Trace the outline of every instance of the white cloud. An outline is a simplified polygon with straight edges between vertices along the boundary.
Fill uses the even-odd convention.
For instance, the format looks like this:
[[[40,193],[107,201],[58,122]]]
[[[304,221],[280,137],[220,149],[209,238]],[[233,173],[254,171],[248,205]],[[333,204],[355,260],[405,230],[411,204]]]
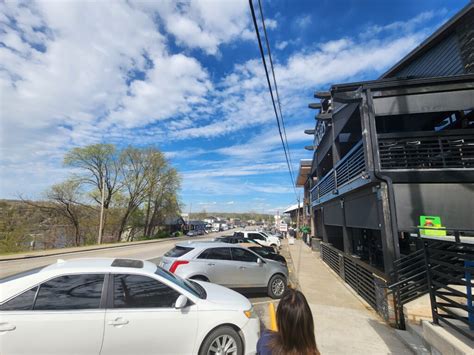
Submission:
[[[428,21],[434,18],[439,17],[443,17],[447,14],[447,10],[444,8],[440,8],[442,9],[423,12],[416,16],[412,18],[405,21],[396,21],[389,24],[383,25],[372,25],[368,27],[366,31],[360,34],[360,38],[369,38],[381,34],[381,33],[393,35],[400,35],[400,33],[407,33],[415,31],[417,27],[424,24]]]
[[[311,14],[310,16],[309,14],[296,18],[295,20],[295,24],[302,29],[303,29],[309,26],[312,22]]]
[[[248,10],[248,4],[244,1],[233,0],[221,1],[206,0],[192,1],[175,1],[167,0],[157,2],[154,4],[145,3],[146,6],[156,6],[155,9],[164,22],[167,31],[174,36],[178,44],[192,48],[199,48],[212,55],[217,54],[219,45],[224,43],[228,43],[236,39],[250,39],[248,28],[250,24],[247,14]]]
[[[265,19],[265,27],[268,29],[273,30],[277,28],[278,26],[278,24],[276,20],[275,19],[271,19],[267,18],[269,19]]]
[[[217,157],[207,170],[186,171],[187,177],[194,183],[185,185],[190,189],[200,187],[199,182],[217,193],[243,191],[238,179],[285,172],[286,168],[274,122],[274,115],[260,59],[247,60],[220,77],[196,59],[195,53],[219,56],[221,45],[234,45],[242,40],[255,40],[245,1],[177,1],[165,0],[155,2],[145,1],[79,2],[0,2],[0,42],[0,76],[1,154],[3,195],[13,194],[16,184],[34,180],[34,190],[39,191],[53,180],[62,178],[61,161],[64,152],[74,146],[104,141],[131,144],[151,144],[168,140],[214,139],[229,134],[238,138],[244,128],[263,129],[271,127],[270,131],[228,147],[212,149]],[[358,75],[381,72],[421,41],[427,31],[419,28],[433,16],[427,13],[410,20],[411,31],[397,31],[403,27],[400,23],[376,26],[363,39],[356,35],[324,43],[314,50],[292,45],[295,51],[287,58],[275,56],[276,72],[290,144],[302,144],[311,137],[303,135],[303,129],[310,128],[314,121],[301,126],[301,117],[306,117],[308,97],[303,94],[322,85],[348,80]],[[275,184],[257,185],[249,182],[244,188],[254,192],[283,191]],[[296,20],[301,27],[311,25],[311,16],[305,16]],[[195,157],[208,152],[194,148],[187,157]],[[267,27],[274,30],[279,26],[275,20],[267,19]],[[294,42],[287,40],[275,45],[282,50]],[[230,188],[221,181],[232,179],[237,186]],[[177,158],[176,152],[171,151],[166,154],[171,159]],[[294,161],[305,152],[297,151]],[[231,157],[232,163],[221,165]],[[247,169],[250,160],[254,165]]]
[[[289,42],[287,41],[280,41],[282,42],[277,42],[276,46],[275,47],[279,50],[283,50],[288,46]]]

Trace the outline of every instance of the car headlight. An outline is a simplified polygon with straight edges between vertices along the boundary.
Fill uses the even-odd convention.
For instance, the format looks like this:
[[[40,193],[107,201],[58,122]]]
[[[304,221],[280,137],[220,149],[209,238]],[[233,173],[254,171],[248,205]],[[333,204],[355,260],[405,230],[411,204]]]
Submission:
[[[253,318],[258,318],[258,316],[253,307],[253,305],[249,310],[245,310],[244,313],[246,317],[250,319]]]

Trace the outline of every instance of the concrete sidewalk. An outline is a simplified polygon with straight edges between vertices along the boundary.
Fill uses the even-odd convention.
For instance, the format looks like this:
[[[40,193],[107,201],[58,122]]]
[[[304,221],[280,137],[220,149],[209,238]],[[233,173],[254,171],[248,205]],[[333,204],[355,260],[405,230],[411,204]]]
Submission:
[[[330,354],[378,354],[413,354],[397,337],[394,329],[389,326],[360,298],[319,258],[319,253],[313,251],[300,240],[296,240],[294,245],[287,245],[294,265],[294,272],[298,279],[300,288],[306,297],[312,310],[315,324],[316,341],[319,349],[323,355]]]

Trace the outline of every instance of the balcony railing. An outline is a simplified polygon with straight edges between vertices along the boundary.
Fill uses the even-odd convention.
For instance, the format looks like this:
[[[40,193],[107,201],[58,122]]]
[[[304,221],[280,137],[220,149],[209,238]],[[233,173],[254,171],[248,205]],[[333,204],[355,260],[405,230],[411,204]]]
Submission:
[[[434,132],[416,132],[404,133],[378,134],[380,160],[380,165],[382,170],[416,170],[439,169],[474,169],[474,129],[466,129],[462,130],[457,130]]]
[[[340,193],[341,188],[347,187],[349,184],[362,176],[366,169],[362,141],[360,141],[338,162],[334,168],[329,171],[311,191],[311,201],[321,202],[321,199],[325,200],[329,199],[332,195]]]

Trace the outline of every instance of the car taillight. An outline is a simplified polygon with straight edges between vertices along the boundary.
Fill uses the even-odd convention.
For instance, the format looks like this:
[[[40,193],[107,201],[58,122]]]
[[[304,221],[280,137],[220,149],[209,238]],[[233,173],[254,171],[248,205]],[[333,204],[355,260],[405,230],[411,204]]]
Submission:
[[[181,260],[177,260],[175,261],[174,261],[169,270],[172,273],[174,273],[176,270],[178,266],[188,264],[189,262],[190,261]]]

